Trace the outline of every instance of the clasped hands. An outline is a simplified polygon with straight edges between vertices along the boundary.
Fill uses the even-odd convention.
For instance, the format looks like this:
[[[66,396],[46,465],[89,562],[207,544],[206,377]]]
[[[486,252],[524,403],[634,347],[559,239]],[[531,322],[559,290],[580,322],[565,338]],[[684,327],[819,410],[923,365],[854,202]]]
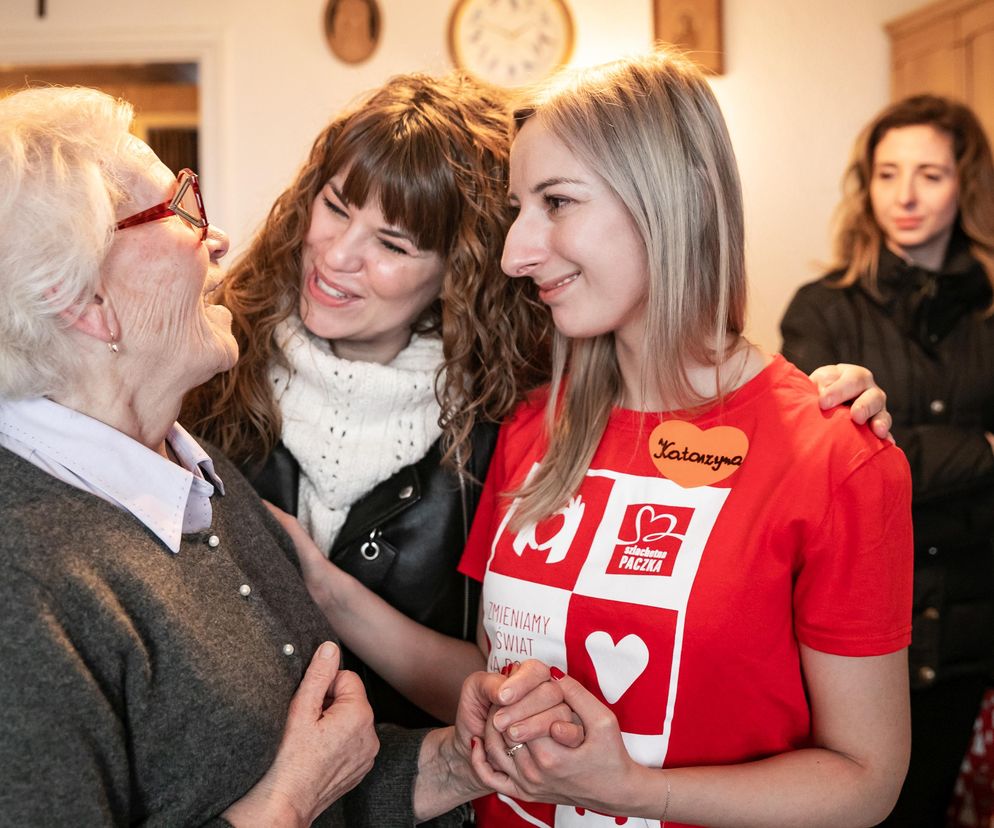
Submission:
[[[489,789],[523,800],[567,803],[607,813],[616,808],[641,768],[627,753],[615,715],[576,680],[536,660],[528,660],[505,675],[476,673],[465,682],[456,728],[458,739],[469,746],[473,771]]]

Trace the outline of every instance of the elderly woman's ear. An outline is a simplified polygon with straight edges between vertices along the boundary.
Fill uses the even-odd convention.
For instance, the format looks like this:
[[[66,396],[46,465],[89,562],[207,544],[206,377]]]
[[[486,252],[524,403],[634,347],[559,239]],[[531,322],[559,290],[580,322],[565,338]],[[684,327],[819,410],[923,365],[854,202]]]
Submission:
[[[117,341],[120,334],[120,329],[117,317],[110,303],[104,299],[102,295],[98,293],[89,301],[84,304],[81,312],[75,314],[71,311],[66,311],[64,315],[69,324],[70,329],[105,343],[113,352],[117,352]]]

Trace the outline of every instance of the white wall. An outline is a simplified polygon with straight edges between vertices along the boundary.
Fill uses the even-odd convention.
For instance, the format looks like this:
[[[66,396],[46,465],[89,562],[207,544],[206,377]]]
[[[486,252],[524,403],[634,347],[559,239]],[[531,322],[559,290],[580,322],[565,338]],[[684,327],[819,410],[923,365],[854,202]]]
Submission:
[[[167,4],[150,0],[67,0],[49,3],[46,19],[35,18],[36,0],[0,0],[0,63],[198,58],[203,66],[203,172],[211,218],[230,232],[237,253],[304,157],[313,137],[337,108],[394,73],[413,70],[438,71],[448,67],[447,20],[454,0],[379,0],[384,17],[380,47],[368,62],[352,68],[337,61],[325,47],[321,25],[324,0],[171,0]],[[749,269],[752,279],[749,334],[770,350],[779,347],[778,320],[795,287],[818,274],[813,264],[829,257],[828,224],[848,150],[856,131],[888,99],[888,49],[881,23],[922,4],[922,0],[724,0],[726,74],[714,81],[738,153],[745,193]],[[651,40],[651,0],[569,0],[576,23],[575,63],[594,63],[647,47]]]

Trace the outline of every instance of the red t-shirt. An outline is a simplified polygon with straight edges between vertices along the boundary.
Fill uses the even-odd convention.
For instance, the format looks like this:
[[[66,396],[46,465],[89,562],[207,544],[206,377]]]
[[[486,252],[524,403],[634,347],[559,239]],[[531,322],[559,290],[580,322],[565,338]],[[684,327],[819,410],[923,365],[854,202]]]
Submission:
[[[907,462],[899,449],[851,423],[847,408],[822,412],[809,379],[780,357],[721,404],[691,420],[696,429],[670,417],[615,409],[578,493],[563,511],[515,534],[506,529],[513,505],[499,494],[516,489],[543,456],[544,398],[525,403],[503,427],[460,570],[483,581],[482,613],[490,646],[489,670],[532,657],[562,668],[616,713],[628,752],[645,766],[670,767],[740,763],[807,746],[811,728],[797,644],[843,656],[872,656],[897,651],[910,643],[912,566],[911,485]],[[565,806],[539,805],[492,796],[477,803],[480,825],[587,825],[605,818]],[[626,824],[613,818],[598,824]]]

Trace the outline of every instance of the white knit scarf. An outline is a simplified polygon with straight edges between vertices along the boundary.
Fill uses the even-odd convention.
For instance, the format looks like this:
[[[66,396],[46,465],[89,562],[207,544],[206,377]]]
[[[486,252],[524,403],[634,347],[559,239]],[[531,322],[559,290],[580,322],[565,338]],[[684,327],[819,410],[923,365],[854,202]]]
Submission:
[[[282,417],[282,441],[300,464],[301,472],[297,517],[327,555],[354,502],[396,471],[422,458],[441,433],[437,423],[440,411],[434,392],[434,375],[442,361],[442,346],[439,338],[413,336],[408,346],[388,365],[344,360],[334,355],[328,342],[310,334],[295,314],[276,328],[276,341],[289,362],[290,370],[274,365],[269,372]]]

